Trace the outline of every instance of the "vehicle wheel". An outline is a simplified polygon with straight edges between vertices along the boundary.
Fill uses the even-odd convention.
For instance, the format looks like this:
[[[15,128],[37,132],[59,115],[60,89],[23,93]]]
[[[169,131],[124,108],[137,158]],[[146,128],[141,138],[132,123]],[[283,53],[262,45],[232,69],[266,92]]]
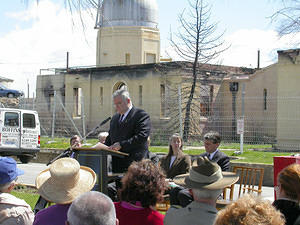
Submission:
[[[14,98],[14,94],[12,93],[10,93],[6,96],[9,98]]]
[[[26,163],[25,164],[29,162],[33,157],[31,156],[25,155],[21,155],[23,156],[18,156],[18,157],[22,163]]]

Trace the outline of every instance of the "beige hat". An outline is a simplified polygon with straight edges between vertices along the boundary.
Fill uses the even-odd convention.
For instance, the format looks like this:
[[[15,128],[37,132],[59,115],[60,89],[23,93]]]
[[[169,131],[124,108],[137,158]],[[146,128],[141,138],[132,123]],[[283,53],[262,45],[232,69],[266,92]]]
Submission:
[[[91,190],[94,186],[97,178],[95,172],[91,169],[87,167],[81,166],[75,159],[71,158],[61,158],[52,163],[50,167],[39,174],[36,179],[36,186],[40,195],[48,201],[60,204],[65,204],[70,203],[78,196],[83,193]]]
[[[206,189],[213,190],[222,189],[238,181],[239,177],[235,173],[229,172],[222,172],[220,166],[216,163],[211,161],[206,157],[201,157],[197,159],[198,165],[191,167],[189,174],[185,174],[176,176],[173,180],[176,184],[189,188],[193,188]]]

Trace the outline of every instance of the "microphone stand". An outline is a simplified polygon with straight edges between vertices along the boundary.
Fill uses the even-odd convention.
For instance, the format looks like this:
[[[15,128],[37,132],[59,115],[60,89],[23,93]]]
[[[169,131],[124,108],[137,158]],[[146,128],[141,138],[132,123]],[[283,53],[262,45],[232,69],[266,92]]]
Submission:
[[[51,164],[55,161],[61,158],[67,157],[71,157],[73,152],[74,153],[77,154],[77,151],[72,149],[72,148],[77,147],[76,144],[67,149],[62,153],[58,155],[58,156],[51,160],[46,164],[47,166]],[[40,210],[45,208],[49,202],[41,196],[39,196],[39,199],[38,199],[33,211],[34,213],[35,214],[40,211]],[[84,139],[88,136],[93,133],[100,127],[106,123],[112,118],[110,117],[108,117],[108,118],[104,120],[99,124],[82,139]]]

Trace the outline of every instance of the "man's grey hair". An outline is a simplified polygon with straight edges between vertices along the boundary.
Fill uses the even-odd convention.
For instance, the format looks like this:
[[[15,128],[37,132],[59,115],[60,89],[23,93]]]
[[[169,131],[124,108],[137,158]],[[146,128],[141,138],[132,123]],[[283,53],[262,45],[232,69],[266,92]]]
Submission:
[[[116,214],[114,205],[111,199],[103,193],[94,191],[90,191],[85,193],[81,195],[76,199],[74,200],[69,209],[67,215],[67,219],[70,225],[116,225]]]
[[[130,100],[130,95],[128,91],[124,89],[120,89],[116,91],[113,93],[113,98],[118,97],[116,96],[121,96],[121,97],[124,102],[128,100],[129,98]]]
[[[217,200],[218,196],[224,191],[221,189],[214,190],[200,189],[192,189],[193,195],[195,201],[202,199],[206,199]]]
[[[213,142],[213,144],[216,144],[221,142],[221,137],[219,133],[215,131],[210,131],[204,135],[204,140],[207,140]]]
[[[105,137],[105,138],[110,134],[107,132],[101,132],[98,134],[98,138],[100,138]]]

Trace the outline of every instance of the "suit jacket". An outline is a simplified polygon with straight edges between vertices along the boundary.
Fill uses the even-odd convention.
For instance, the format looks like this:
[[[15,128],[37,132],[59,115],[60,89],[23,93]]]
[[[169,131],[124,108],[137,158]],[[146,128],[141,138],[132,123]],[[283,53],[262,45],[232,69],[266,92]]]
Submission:
[[[148,114],[144,110],[133,107],[132,108],[126,117],[121,123],[119,122],[120,114],[118,113],[113,116],[110,123],[110,128],[108,137],[106,139],[105,144],[109,146],[117,142],[119,142],[121,146],[120,152],[129,153],[128,157],[121,158],[114,156],[112,158],[112,171],[115,173],[121,173],[126,171],[130,164],[134,161],[139,161],[147,157],[148,153],[148,148],[147,139],[150,134],[151,127],[150,118]]]
[[[213,157],[211,161],[215,162],[220,166],[222,171],[229,171],[230,162],[230,158],[224,153],[219,150],[218,150],[214,156]],[[207,158],[209,153],[206,152],[200,155],[201,156],[206,156],[207,156]]]
[[[205,203],[193,201],[187,206],[183,208],[176,208],[173,206],[168,210],[165,216],[164,221],[164,225],[210,225],[214,224],[215,219],[218,212],[216,208],[211,205]]]
[[[191,161],[190,156],[186,155],[182,153],[183,154],[178,155],[174,161],[171,167],[170,166],[171,156],[166,156],[162,157],[160,161],[160,165],[166,175],[167,178],[173,178],[178,175],[187,173],[189,170],[191,165]]]

